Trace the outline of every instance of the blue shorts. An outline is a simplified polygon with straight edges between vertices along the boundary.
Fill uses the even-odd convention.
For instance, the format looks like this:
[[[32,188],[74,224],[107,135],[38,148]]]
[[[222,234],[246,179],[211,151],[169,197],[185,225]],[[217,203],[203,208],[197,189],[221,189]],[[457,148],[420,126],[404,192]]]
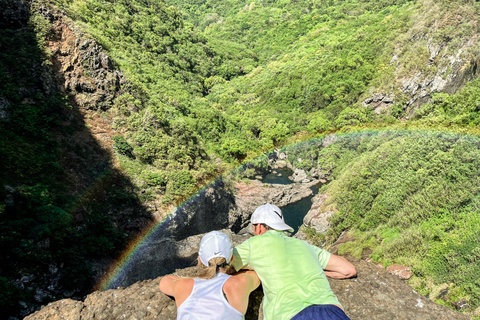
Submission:
[[[330,304],[326,305],[312,305],[304,309],[294,316],[291,320],[350,320],[343,310],[335,305]]]

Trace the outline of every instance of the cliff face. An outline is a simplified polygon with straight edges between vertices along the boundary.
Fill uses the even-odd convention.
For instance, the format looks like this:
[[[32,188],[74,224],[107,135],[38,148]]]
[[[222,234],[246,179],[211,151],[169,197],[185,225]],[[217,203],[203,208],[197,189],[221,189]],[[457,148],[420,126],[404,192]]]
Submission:
[[[432,95],[437,92],[452,94],[457,92],[468,82],[477,78],[479,74],[479,61],[480,63],[478,36],[476,32],[465,32],[465,28],[478,27],[478,16],[469,10],[452,3],[448,11],[442,12],[441,7],[446,4],[437,1],[425,0],[417,3],[417,7],[421,9],[419,14],[412,16],[410,23],[410,29],[397,39],[389,64],[393,71],[392,78],[392,85],[389,89],[379,88],[373,88],[374,93],[362,103],[374,107],[377,114],[385,112],[395,103],[403,103],[408,116],[413,116],[420,105],[431,101]]]
[[[366,261],[349,258],[357,269],[358,278],[343,280],[330,280],[330,285],[342,304],[347,315],[353,320],[361,320],[366,318],[375,320],[386,319],[414,319],[423,320],[428,319],[461,320],[470,318],[447,308],[436,304],[427,298],[418,294],[404,281],[373,264]],[[119,288],[90,294],[84,301],[78,301],[67,299],[57,301],[26,317],[25,320],[61,319],[79,320],[84,319],[155,319],[172,320],[176,319],[176,308],[174,300],[160,292],[159,287],[160,278],[138,282],[126,288]],[[246,320],[263,319],[261,308],[263,293],[260,287],[251,294]],[[183,276],[194,276],[199,273],[196,267],[176,270],[176,274]],[[202,234],[188,239],[192,248],[198,248]],[[235,243],[244,240],[237,236],[233,238]]]
[[[61,92],[69,96],[74,104],[84,109],[107,110],[121,94],[132,90],[129,84],[120,71],[115,69],[112,62],[101,46],[94,40],[88,37],[64,16],[61,12],[45,3],[40,3],[36,9],[51,25],[49,38],[46,44],[46,50],[49,54],[52,65],[55,72],[55,82]]]
[[[220,180],[216,185],[203,191],[195,198],[183,205],[143,241],[137,248],[138,254],[123,274],[111,287],[126,286],[145,279],[152,279],[172,272],[177,268],[191,266],[195,261],[201,235],[212,230],[224,229],[234,244],[238,244],[245,240],[245,235],[252,231],[248,228],[252,212],[260,205],[269,202],[284,206],[308,196],[313,192],[309,187],[312,183],[289,185],[263,184],[259,181],[253,180],[248,183],[240,182],[234,186],[234,192],[231,192]]]

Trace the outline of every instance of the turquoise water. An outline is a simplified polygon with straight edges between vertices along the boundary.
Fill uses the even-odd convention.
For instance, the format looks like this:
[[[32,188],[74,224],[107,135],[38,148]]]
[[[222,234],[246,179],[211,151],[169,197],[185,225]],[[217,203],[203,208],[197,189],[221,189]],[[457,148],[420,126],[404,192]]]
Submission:
[[[293,182],[287,178],[292,175],[294,171],[286,167],[285,168],[277,169],[275,171],[276,173],[271,172],[263,176],[264,177],[260,180],[264,183],[277,184],[281,184],[285,185]]]
[[[310,209],[312,205],[311,199],[318,193],[319,187],[315,186],[311,188],[313,192],[312,195],[302,199],[300,201],[293,203],[281,208],[284,216],[285,222],[293,228],[295,234],[299,228],[303,223],[303,219]],[[265,175],[261,181],[264,183],[277,184],[281,184],[285,185],[293,182],[287,178],[294,172],[288,168],[283,168],[281,169],[277,169],[275,173],[269,173]]]

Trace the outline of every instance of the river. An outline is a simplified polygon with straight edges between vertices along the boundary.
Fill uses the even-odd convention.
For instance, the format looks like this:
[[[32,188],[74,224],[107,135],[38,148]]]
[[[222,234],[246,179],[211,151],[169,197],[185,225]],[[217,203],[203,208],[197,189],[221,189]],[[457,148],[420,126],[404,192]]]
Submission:
[[[303,224],[303,219],[310,209],[312,205],[312,198],[318,193],[319,187],[315,186],[311,188],[314,193],[310,196],[306,197],[294,203],[289,204],[281,208],[284,216],[285,222],[289,225],[294,229],[294,234],[298,231],[299,227]],[[277,184],[282,184],[284,185],[293,183],[288,177],[292,175],[293,171],[290,169],[285,167],[269,173],[263,176],[264,177],[260,180],[264,183]]]

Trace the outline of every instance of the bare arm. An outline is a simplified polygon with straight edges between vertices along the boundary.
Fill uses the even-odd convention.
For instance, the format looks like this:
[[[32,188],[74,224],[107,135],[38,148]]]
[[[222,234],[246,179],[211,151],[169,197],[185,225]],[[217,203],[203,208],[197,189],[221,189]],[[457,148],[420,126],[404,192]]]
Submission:
[[[256,289],[260,284],[260,280],[256,272],[254,271],[248,270],[250,271],[245,271],[240,273],[239,275],[241,275],[245,278],[246,284],[247,289],[248,287],[248,293],[249,293]]]
[[[175,295],[175,281],[179,280],[180,278],[176,276],[172,275],[167,275],[162,278],[160,282],[160,290],[165,294],[174,297]]]
[[[242,271],[237,273],[227,280],[223,288],[224,291],[227,297],[228,302],[236,309],[243,314],[247,312],[249,297],[250,293],[254,290],[260,285],[260,281],[255,271]]]
[[[324,271],[327,276],[331,278],[338,279],[342,279],[354,277],[356,276],[356,268],[347,260],[341,256],[337,256],[332,254],[330,258]]]
[[[177,307],[178,307],[183,303],[193,290],[194,280],[191,278],[182,278],[177,276],[171,275],[167,275],[162,278],[160,282],[160,290],[165,294],[174,297]]]

